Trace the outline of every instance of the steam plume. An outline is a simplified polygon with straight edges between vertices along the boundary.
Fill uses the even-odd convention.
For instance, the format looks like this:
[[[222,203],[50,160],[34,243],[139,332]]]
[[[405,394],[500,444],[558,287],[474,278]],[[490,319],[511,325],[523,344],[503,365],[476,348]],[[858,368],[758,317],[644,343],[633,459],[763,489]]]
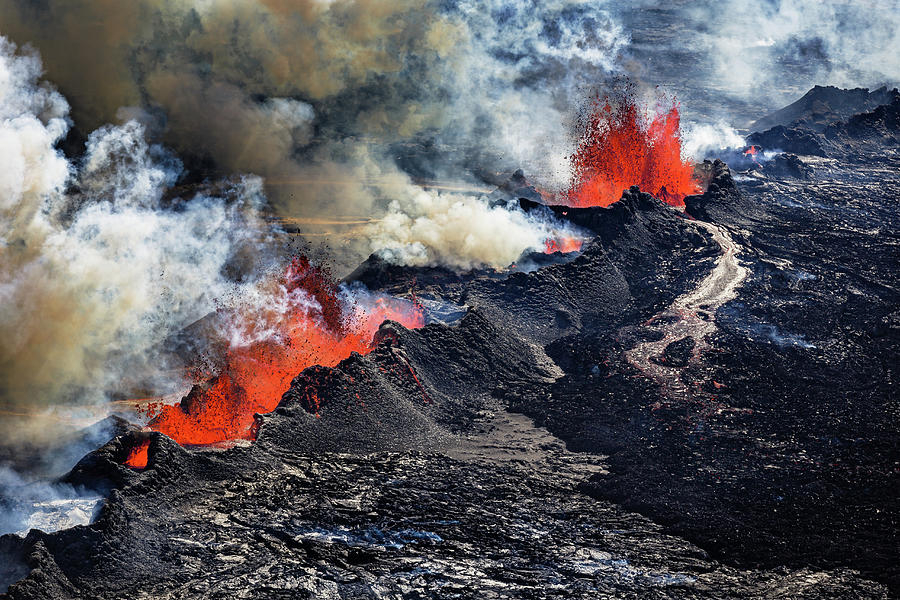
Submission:
[[[163,190],[177,178],[180,163],[159,147],[148,146],[143,137],[143,127],[135,122],[100,128],[88,138],[86,154],[80,163],[69,163],[53,146],[68,130],[67,102],[38,78],[42,67],[35,53],[16,55],[13,45],[2,39],[0,49],[0,161],[5,165],[0,182],[0,300],[0,401],[7,412],[28,414],[67,399],[82,403],[103,398],[102,390],[120,387],[123,373],[140,373],[146,364],[163,362],[155,348],[164,337],[213,310],[214,300],[235,288],[221,273],[238,245],[256,243],[256,209],[261,199],[258,180],[248,179],[235,185],[225,199],[202,196],[164,207]],[[33,434],[14,419],[3,418],[4,437]]]
[[[763,98],[778,105],[794,99],[815,84],[849,87],[900,82],[900,13],[895,2],[889,0],[822,2],[815,0],[764,0],[757,2],[729,0],[715,5],[715,14],[728,16],[717,20],[713,27],[700,27],[709,23],[711,10],[708,6],[694,5],[687,11],[690,27],[698,30],[700,46],[715,67],[714,75],[723,90],[735,96]]]
[[[488,172],[525,168],[533,178],[559,188],[566,183],[566,157],[571,150],[565,122],[578,89],[610,71],[629,39],[601,3],[578,0],[512,0],[431,2],[423,0],[369,0],[326,2],[318,0],[211,0],[202,4],[177,0],[139,0],[127,3],[86,0],[49,0],[38,7],[24,0],[0,0],[0,32],[40,48],[49,77],[72,102],[74,123],[82,132],[135,117],[153,139],[173,148],[189,165],[211,165],[223,174],[254,173],[266,179],[269,204],[282,215],[303,219],[355,216],[378,218],[390,213],[392,203],[422,196],[409,177],[468,179],[473,166]],[[357,230],[349,236],[329,236],[342,267],[353,267],[376,240],[345,239],[369,234]],[[411,145],[421,149],[402,165],[398,158]],[[485,206],[469,203],[488,220],[498,217]],[[304,231],[318,235],[323,229],[309,226]],[[431,203],[412,211],[419,217]],[[468,258],[449,262],[466,265]]]

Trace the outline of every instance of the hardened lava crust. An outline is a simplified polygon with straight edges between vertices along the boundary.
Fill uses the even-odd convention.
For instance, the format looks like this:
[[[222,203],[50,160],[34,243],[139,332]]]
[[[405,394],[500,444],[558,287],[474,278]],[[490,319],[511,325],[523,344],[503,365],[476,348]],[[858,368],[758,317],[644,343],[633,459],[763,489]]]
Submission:
[[[860,97],[861,113],[849,117],[841,99],[826,125],[804,117],[804,105],[773,115],[753,141],[764,149],[789,152],[745,171],[733,170],[719,160],[698,165],[709,185],[680,212],[633,187],[609,208],[543,207],[511,184],[501,191],[529,211],[547,210],[591,233],[581,251],[508,273],[399,268],[373,256],[350,276],[375,290],[401,291],[415,284],[423,300],[456,307],[455,317],[411,331],[392,321],[381,325],[372,353],[352,355],[333,368],[311,367],[297,375],[275,412],[257,416],[257,441],[225,449],[183,448],[161,434],[127,430],[84,458],[66,477],[67,483],[101,491],[107,498],[95,522],[53,533],[0,536],[1,574],[9,599],[148,598],[888,598],[900,593],[897,555],[900,476],[898,366],[900,362],[900,161],[896,96]],[[132,446],[149,440],[148,464],[142,471],[121,465]]]

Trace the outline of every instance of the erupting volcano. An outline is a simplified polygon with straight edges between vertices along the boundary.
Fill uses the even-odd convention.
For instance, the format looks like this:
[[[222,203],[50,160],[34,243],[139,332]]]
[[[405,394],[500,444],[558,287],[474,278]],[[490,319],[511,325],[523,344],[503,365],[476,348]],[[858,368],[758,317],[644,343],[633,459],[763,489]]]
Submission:
[[[684,197],[702,190],[693,176],[693,163],[682,158],[679,107],[674,101],[669,109],[659,106],[647,117],[631,95],[626,93],[617,99],[595,100],[584,120],[576,151],[572,158],[572,185],[562,199],[563,203],[575,207],[608,206],[618,200],[624,190],[634,185],[673,206],[683,206]]]
[[[682,2],[331,0],[0,0],[0,600],[174,598],[179,600],[301,598],[380,600],[655,598],[659,600],[900,598],[900,393],[900,89],[837,89],[833,84],[900,81],[900,13],[888,2],[789,0]]]
[[[255,308],[232,316],[233,324],[232,339],[220,372],[210,380],[198,385],[177,405],[165,405],[148,425],[182,444],[205,445],[234,440],[255,438],[254,414],[270,412],[275,409],[293,378],[312,365],[333,366],[354,352],[365,354],[370,350],[373,334],[384,320],[396,320],[411,329],[424,325],[423,313],[416,303],[387,296],[371,298],[367,295],[343,292],[325,270],[314,266],[304,257],[293,260],[280,280],[270,289],[263,309]],[[127,464],[140,468],[140,457],[132,451]],[[146,447],[142,459],[146,465]]]

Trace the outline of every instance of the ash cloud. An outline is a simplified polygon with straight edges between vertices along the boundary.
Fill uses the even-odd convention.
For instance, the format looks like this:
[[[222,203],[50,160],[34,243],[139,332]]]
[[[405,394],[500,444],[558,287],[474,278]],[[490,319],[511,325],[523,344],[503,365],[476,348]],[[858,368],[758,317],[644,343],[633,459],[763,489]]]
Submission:
[[[612,71],[629,38],[603,3],[569,0],[421,1],[211,0],[201,3],[172,0],[105,1],[49,0],[39,7],[23,0],[0,0],[0,32],[39,48],[49,77],[72,103],[73,122],[83,133],[123,118],[137,118],[154,140],[173,148],[191,169],[204,164],[222,174],[253,173],[264,177],[270,207],[282,215],[303,220],[312,240],[325,233],[341,267],[353,268],[374,240],[358,240],[368,232],[311,225],[313,219],[394,216],[394,207],[422,191],[407,177],[471,181],[476,168],[481,174],[523,168],[544,185],[561,188],[568,178],[567,157],[571,150],[567,123],[583,87]],[[399,144],[433,149],[398,167]],[[472,254],[451,262],[476,265],[480,258]],[[496,217],[488,205],[479,205],[484,218]]]
[[[0,431],[6,443],[58,435],[58,429],[70,427],[52,409],[61,404],[87,405],[107,400],[107,392],[143,383],[141,377],[160,378],[167,361],[158,346],[169,334],[214,310],[216,299],[234,292],[236,284],[222,275],[225,266],[239,246],[259,243],[258,208],[262,198],[258,180],[247,179],[234,185],[225,198],[198,195],[188,200],[164,199],[164,190],[178,178],[179,162],[161,148],[148,145],[138,122],[102,127],[88,137],[86,154],[79,161],[68,161],[54,146],[69,130],[68,106],[62,96],[40,80],[41,62],[34,52],[17,53],[13,45],[0,37],[0,160],[5,166],[0,177],[0,330],[4,342],[0,348]]]

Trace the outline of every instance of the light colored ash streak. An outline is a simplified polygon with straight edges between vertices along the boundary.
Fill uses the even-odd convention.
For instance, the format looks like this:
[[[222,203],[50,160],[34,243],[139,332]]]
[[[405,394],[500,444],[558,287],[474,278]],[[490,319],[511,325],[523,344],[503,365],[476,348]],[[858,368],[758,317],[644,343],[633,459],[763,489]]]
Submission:
[[[695,344],[691,361],[695,361],[708,346],[707,337],[716,330],[715,313],[718,308],[736,297],[738,288],[748,276],[748,269],[741,265],[737,257],[741,250],[740,246],[732,240],[728,232],[715,225],[701,221],[692,221],[694,225],[707,230],[722,250],[713,269],[695,289],[677,298],[670,306],[653,317],[645,325],[664,334],[660,340],[643,342],[625,353],[629,363],[661,386],[665,394],[673,399],[685,399],[691,394],[689,388],[680,378],[681,368],[659,364],[650,359],[660,355],[669,344],[687,337],[693,338]]]

